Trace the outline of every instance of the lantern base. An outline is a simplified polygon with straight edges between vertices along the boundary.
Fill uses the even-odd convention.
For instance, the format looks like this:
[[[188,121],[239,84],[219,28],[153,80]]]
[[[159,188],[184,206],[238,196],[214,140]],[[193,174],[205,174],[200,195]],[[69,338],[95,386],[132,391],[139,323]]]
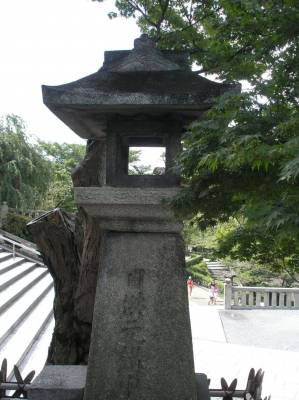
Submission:
[[[99,218],[100,222],[100,228],[104,230],[128,232],[180,232],[182,229],[182,224],[176,220],[173,212],[167,203],[179,192],[179,188],[119,188],[107,186],[101,187],[78,187],[74,188],[75,194],[75,200],[78,205],[84,208],[89,216]]]
[[[105,232],[102,245],[93,321],[93,327],[89,357],[85,395],[85,400],[170,400],[196,400],[196,387],[186,284],[184,278],[184,245],[180,235],[171,233],[149,233]]]

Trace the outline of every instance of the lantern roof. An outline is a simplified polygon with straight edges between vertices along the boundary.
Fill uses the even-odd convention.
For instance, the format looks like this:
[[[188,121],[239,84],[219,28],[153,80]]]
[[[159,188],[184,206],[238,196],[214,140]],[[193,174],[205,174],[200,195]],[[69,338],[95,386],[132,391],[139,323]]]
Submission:
[[[106,51],[103,65],[98,72],[73,82],[57,86],[43,86],[43,99],[46,106],[81,137],[86,138],[95,138],[105,136],[107,121],[112,115],[119,114],[123,115],[150,114],[157,115],[171,113],[186,118],[196,118],[205,110],[209,109],[213,103],[213,99],[227,91],[236,89],[236,85],[213,82],[191,71],[187,53],[157,49],[153,41],[149,39],[147,35],[143,35],[134,41],[134,50]]]

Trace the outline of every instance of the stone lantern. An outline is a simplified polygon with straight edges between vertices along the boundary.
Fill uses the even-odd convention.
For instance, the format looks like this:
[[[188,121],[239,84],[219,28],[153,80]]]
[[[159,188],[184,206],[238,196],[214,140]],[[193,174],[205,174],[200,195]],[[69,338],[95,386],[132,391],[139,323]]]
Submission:
[[[184,247],[180,232],[182,227],[166,202],[179,191],[179,180],[174,167],[186,124],[199,117],[202,112],[210,108],[214,98],[232,88],[228,85],[216,83],[201,77],[191,71],[186,53],[171,51],[160,51],[145,34],[134,42],[134,50],[105,52],[104,66],[96,73],[72,83],[54,87],[43,86],[44,102],[56,115],[80,136],[89,140],[88,145],[97,147],[98,167],[94,169],[83,165],[75,181],[75,199],[78,206],[82,207],[90,217],[97,220],[102,234],[101,254],[98,275],[85,393],[85,400],[196,400],[195,377],[186,283],[184,279]],[[129,175],[129,148],[140,147],[165,147],[165,168],[160,175]]]

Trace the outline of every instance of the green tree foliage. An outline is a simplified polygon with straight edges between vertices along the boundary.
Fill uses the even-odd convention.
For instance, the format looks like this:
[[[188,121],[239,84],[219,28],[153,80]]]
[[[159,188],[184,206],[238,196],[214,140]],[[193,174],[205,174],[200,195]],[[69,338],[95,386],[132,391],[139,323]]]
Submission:
[[[1,119],[0,126],[0,202],[7,201],[9,207],[18,209],[24,212],[40,209],[45,210],[60,207],[70,211],[76,211],[74,200],[71,173],[84,157],[85,153],[85,145],[76,144],[44,142],[40,140],[36,143],[26,135],[24,121],[16,115],[9,115]],[[139,165],[140,152],[130,150],[129,159],[132,166],[132,173],[147,173],[150,167]]]
[[[196,221],[190,220],[186,220],[184,223],[183,235],[185,242],[188,246],[191,246],[192,250],[201,255],[202,257],[209,258],[213,257],[214,252],[217,245],[217,240],[215,232],[217,228],[213,227],[208,227],[205,231],[199,230]]]
[[[50,178],[49,166],[49,162],[44,159],[38,146],[34,145],[29,139],[25,132],[25,126],[23,120],[19,117],[15,115],[8,115],[0,120],[0,202],[6,201],[10,207],[22,210],[33,209],[38,208],[41,203],[48,186]]]
[[[2,229],[14,235],[25,239],[31,241],[33,240],[31,235],[27,229],[26,226],[32,219],[32,217],[26,215],[18,214],[14,213],[16,212],[12,212],[8,213],[7,218],[4,223]]]
[[[193,277],[193,266],[199,262],[203,257],[213,260],[217,260],[229,267],[236,283],[245,286],[293,286],[298,284],[298,253],[295,240],[292,241],[293,246],[289,247],[286,242],[280,243],[275,235],[271,235],[269,230],[258,235],[256,232],[250,232],[244,228],[242,220],[230,219],[228,222],[220,223],[203,231],[198,230],[195,223],[193,225],[191,220],[185,223],[184,236],[186,243],[192,246],[193,257],[187,258],[186,265]]]
[[[215,79],[237,81],[246,80],[249,89],[240,94],[227,94],[216,100],[213,108],[199,121],[193,123],[184,138],[184,147],[178,162],[186,187],[174,205],[183,216],[196,216],[197,224],[203,229],[233,217],[242,218],[244,222],[242,228],[243,239],[250,237],[253,243],[260,243],[261,237],[270,239],[262,241],[274,255],[271,262],[280,255],[276,253],[277,247],[282,248],[285,255],[296,258],[299,251],[293,243],[298,241],[299,235],[299,155],[299,118],[298,114],[299,84],[298,74],[299,70],[299,3],[295,0],[209,0],[205,1],[163,0],[116,0],[119,15],[126,17],[135,17],[140,28],[154,39],[161,48],[187,50],[191,55],[190,63],[197,66],[199,73],[214,74]],[[241,237],[239,231],[230,237]]]
[[[186,273],[186,278],[190,275],[195,282],[200,285],[208,287],[209,283],[213,280],[209,272],[205,263],[201,261],[194,264],[189,265],[187,261],[186,265],[186,269],[187,275]]]
[[[140,164],[141,150],[137,150],[129,149],[129,169],[128,171],[129,175],[145,175],[150,173],[151,171],[151,167],[150,165],[146,165]]]
[[[72,184],[71,174],[72,170],[77,166],[84,157],[85,153],[85,145],[62,143],[63,144],[39,141],[39,145],[45,158],[51,163],[51,178],[48,190],[45,196],[43,205],[44,209],[51,209],[56,207],[60,207],[72,212],[76,210],[76,206],[74,202],[73,183]],[[130,150],[129,155],[130,174],[143,174],[148,173],[150,166],[140,165],[140,151],[136,150]]]
[[[234,260],[239,260],[246,263],[234,269],[237,273],[243,284],[259,283],[264,285],[268,281],[280,279],[281,283],[286,286],[299,284],[299,244],[295,237],[276,235],[270,230],[266,230],[258,226],[250,228],[246,225],[236,223],[232,223],[219,225],[216,231],[217,247],[215,250],[216,257],[225,257]],[[244,272],[248,269],[246,267],[250,261],[250,266],[251,272],[244,276]]]
[[[76,208],[74,201],[73,190],[73,186],[71,176],[72,171],[83,158],[85,153],[85,145],[62,143],[63,144],[39,141],[39,145],[45,158],[50,162],[51,179],[44,201],[43,206],[45,209],[49,209],[59,207],[63,208],[69,211],[74,211]]]

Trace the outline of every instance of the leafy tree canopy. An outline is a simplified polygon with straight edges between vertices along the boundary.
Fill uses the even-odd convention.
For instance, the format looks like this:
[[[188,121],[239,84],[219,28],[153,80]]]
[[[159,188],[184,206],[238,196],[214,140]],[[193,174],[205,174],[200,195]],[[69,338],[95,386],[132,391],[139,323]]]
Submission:
[[[74,201],[73,190],[73,186],[71,176],[72,171],[83,158],[85,153],[85,146],[79,144],[55,143],[39,141],[39,145],[45,158],[51,163],[51,180],[48,188],[43,205],[45,209],[49,209],[57,207],[63,208],[69,211],[74,211],[76,208]]]
[[[224,258],[232,266],[234,271],[244,285],[256,283],[264,285],[268,283],[278,281],[284,286],[299,285],[299,272],[298,268],[299,260],[299,245],[298,240],[294,237],[277,235],[270,230],[266,230],[260,226],[249,227],[242,222],[231,220],[223,224],[218,224],[215,230],[215,239],[216,244],[214,254],[218,258]],[[236,261],[241,261],[241,263],[236,263]]]
[[[199,72],[213,73],[220,79],[240,80],[245,78],[253,86],[249,92],[238,95],[223,95],[203,119],[192,124],[184,140],[184,149],[179,161],[182,174],[188,186],[177,205],[185,213],[200,213],[198,220],[203,227],[213,224],[219,219],[226,219],[234,213],[240,211],[256,221],[261,219],[270,226],[280,226],[291,221],[297,226],[299,221],[296,212],[298,199],[297,178],[299,173],[298,142],[297,134],[299,125],[298,111],[299,65],[298,48],[299,18],[299,6],[297,1],[265,0],[240,0],[235,2],[222,0],[195,1],[147,0],[119,0],[115,3],[121,16],[136,18],[141,30],[148,33],[163,48],[188,50],[191,55],[191,61],[199,66]]]
[[[19,117],[15,115],[8,115],[0,120],[0,202],[6,201],[10,207],[25,210],[38,208],[41,203],[50,179],[49,162],[44,159],[39,147],[30,142],[29,138],[26,134],[24,121]]]
[[[85,145],[78,144],[58,143],[39,141],[39,146],[45,159],[49,160],[50,164],[51,178],[47,192],[44,199],[43,208],[48,209],[60,207],[72,212],[76,210],[76,206],[74,202],[73,183],[72,184],[71,174],[72,170],[77,166],[84,157],[85,153]],[[140,151],[136,150],[130,150],[129,155],[129,162],[131,167],[130,174],[142,174],[147,173],[150,168],[149,166],[139,165],[140,157]]]
[[[298,53],[299,39],[299,3],[295,0],[204,0],[200,1],[168,0],[117,0],[115,4],[119,12],[111,13],[110,17],[122,16],[135,18],[142,31],[149,34],[161,48],[187,50],[191,55],[190,63],[201,73],[207,73],[220,80],[246,81],[248,89],[240,94],[227,94],[216,100],[213,108],[199,121],[194,122],[184,137],[183,148],[178,163],[186,186],[175,203],[177,210],[185,216],[194,217],[199,226],[203,229],[234,217],[242,218],[242,241],[239,229],[229,235],[241,247],[246,235],[253,243],[275,250],[282,245],[284,253],[298,255],[298,248],[292,243],[298,241],[299,231],[299,191],[298,187],[299,171],[299,119],[298,114],[299,82],[299,58]],[[262,249],[254,247],[261,257]]]
[[[9,115],[1,119],[0,126],[0,202],[7,200],[9,207],[24,211],[41,209],[46,210],[58,207],[71,211],[76,211],[74,200],[71,173],[84,157],[85,153],[85,145],[39,141],[35,143],[25,132],[25,123],[21,118],[15,115]],[[147,173],[151,166],[140,165],[140,151],[130,150],[129,157],[132,173],[138,174]]]
[[[129,175],[142,175],[149,174],[151,170],[151,166],[149,165],[140,164],[141,150],[137,150],[129,149],[129,167],[128,171]]]

